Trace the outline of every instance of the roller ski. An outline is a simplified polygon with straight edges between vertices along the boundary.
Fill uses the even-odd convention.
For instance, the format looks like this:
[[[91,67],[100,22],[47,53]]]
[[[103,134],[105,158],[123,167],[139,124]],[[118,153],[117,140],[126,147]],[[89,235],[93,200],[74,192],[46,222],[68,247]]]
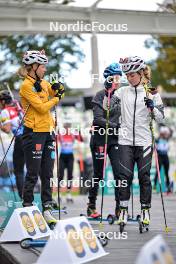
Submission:
[[[55,227],[58,221],[53,215],[53,211],[54,211],[52,206],[49,204],[48,205],[44,205],[43,208],[43,216],[48,225],[51,230],[53,230]]]
[[[127,209],[121,209],[120,212],[119,218],[117,222],[117,223],[120,227],[120,233],[123,233],[125,225],[127,224],[128,218],[128,213]]]
[[[101,214],[97,212],[94,204],[88,204],[87,211],[87,216],[91,218],[96,218],[94,219],[99,218],[101,217]]]
[[[111,214],[113,215],[110,214],[109,216],[111,216],[114,220],[114,222],[119,220],[120,212],[119,206],[116,206],[115,211],[115,215]],[[128,213],[127,220],[129,222],[138,222],[138,220],[140,217],[140,215],[135,216],[137,217],[132,216],[129,214]]]
[[[115,210],[115,214],[109,214],[106,219],[103,219],[103,220],[108,222],[109,224],[110,225],[114,224],[116,220],[117,221],[118,221],[120,213],[120,211],[119,206],[116,206]]]
[[[145,231],[149,231],[150,218],[150,214],[149,209],[142,209],[140,218],[139,219],[139,232],[142,233]]]
[[[56,201],[53,200],[52,203],[49,204],[52,206],[53,210],[52,209],[52,214],[54,214],[58,213],[59,209],[59,207]],[[61,208],[60,211],[60,212],[64,214],[68,214],[67,210],[65,209],[67,209],[65,206]]]
[[[20,245],[22,249],[27,249],[35,247],[39,247],[42,248],[46,245],[48,241],[43,239],[44,240],[34,240],[31,238],[26,238],[20,241]]]
[[[84,214],[80,214],[80,216],[85,216],[88,220],[89,221],[96,221],[100,222],[102,220],[103,222],[107,222],[111,225],[114,224],[114,223],[116,219],[117,218],[113,215],[110,214],[106,217],[108,218],[102,218],[101,220],[101,215],[97,213],[94,213],[93,216],[95,217],[87,216]]]
[[[98,222],[102,221],[107,222],[111,225],[115,222],[116,218],[114,215],[110,214],[106,217],[108,218],[102,218],[101,220],[101,214],[96,211],[95,205],[88,204],[87,212],[87,216],[84,214],[80,214],[80,216],[83,216],[88,217],[86,218],[90,221],[98,221]]]
[[[84,216],[88,218],[87,219],[91,221],[92,220],[96,220],[94,221],[98,220],[96,221],[100,220],[101,216],[96,210],[95,205],[96,204],[88,204],[87,211],[87,216],[84,214],[80,214],[80,216]]]
[[[66,202],[69,203],[74,203],[74,201],[70,192],[68,192],[66,196]]]

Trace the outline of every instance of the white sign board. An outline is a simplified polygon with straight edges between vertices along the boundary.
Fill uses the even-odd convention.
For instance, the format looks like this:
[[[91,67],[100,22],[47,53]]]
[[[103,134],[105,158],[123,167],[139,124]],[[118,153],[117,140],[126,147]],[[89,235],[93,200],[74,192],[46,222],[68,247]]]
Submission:
[[[62,220],[58,221],[56,227],[51,235],[49,240],[37,262],[37,264],[46,264],[50,263],[55,264],[60,264],[85,263],[108,254],[104,250],[101,244],[97,238],[91,226],[86,218],[83,215],[82,217],[68,218],[70,219]]]
[[[29,207],[19,208],[15,209],[7,225],[0,238],[1,243],[2,242],[9,241],[20,241],[23,239],[27,238],[31,238],[36,239],[48,236],[50,236],[51,231],[41,213],[37,206],[31,206]]]

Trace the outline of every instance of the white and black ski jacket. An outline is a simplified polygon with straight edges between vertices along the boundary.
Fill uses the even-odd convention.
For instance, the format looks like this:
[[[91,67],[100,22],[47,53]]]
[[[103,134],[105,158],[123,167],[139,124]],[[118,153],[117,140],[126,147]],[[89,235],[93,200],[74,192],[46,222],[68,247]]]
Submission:
[[[146,97],[146,93],[142,84],[137,87],[127,86],[122,87],[115,91],[115,95],[120,99],[121,105],[121,131],[119,134],[119,144],[123,145],[140,146],[147,146],[152,145],[152,135],[150,127],[151,118],[151,114],[146,106],[144,101],[144,97]],[[153,116],[155,121],[162,124],[164,117],[164,107],[159,92],[154,95],[150,95],[150,97],[154,102]]]

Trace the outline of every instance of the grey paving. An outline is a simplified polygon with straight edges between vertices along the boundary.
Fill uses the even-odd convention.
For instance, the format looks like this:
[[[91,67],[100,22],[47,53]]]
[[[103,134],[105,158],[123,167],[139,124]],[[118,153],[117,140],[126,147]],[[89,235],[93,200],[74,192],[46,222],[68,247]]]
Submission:
[[[133,264],[142,246],[148,241],[154,237],[158,234],[162,234],[164,238],[168,244],[176,260],[176,195],[164,196],[168,225],[173,231],[166,234],[164,230],[164,222],[161,202],[160,195],[156,194],[153,197],[151,213],[151,223],[149,232],[141,234],[139,232],[137,223],[127,225],[125,230],[127,233],[127,239],[119,239],[119,228],[116,224],[114,225],[109,225],[106,221],[101,230],[98,223],[91,222],[92,226],[95,230],[99,230],[105,232],[105,233],[109,231],[113,232],[117,232],[116,235],[117,239],[109,240],[109,244],[104,249],[111,254],[104,257],[91,262],[92,263],[103,264],[107,263],[109,264],[113,263],[126,264]],[[38,257],[36,252],[21,249],[18,244],[1,244],[0,251],[0,256],[6,255],[5,260],[6,258],[7,263],[15,263],[28,264],[36,262]],[[62,216],[62,219],[77,216],[81,213],[86,213],[86,206],[87,200],[86,196],[79,196],[75,198],[74,204],[67,205],[69,214]],[[104,202],[104,216],[106,216],[110,213],[114,213],[114,201],[112,196],[106,196]],[[136,216],[140,211],[138,197],[134,197],[134,211]],[[98,199],[98,208],[100,208],[100,196]],[[63,205],[66,205],[64,202],[63,200]],[[3,264],[6,262],[2,262]]]

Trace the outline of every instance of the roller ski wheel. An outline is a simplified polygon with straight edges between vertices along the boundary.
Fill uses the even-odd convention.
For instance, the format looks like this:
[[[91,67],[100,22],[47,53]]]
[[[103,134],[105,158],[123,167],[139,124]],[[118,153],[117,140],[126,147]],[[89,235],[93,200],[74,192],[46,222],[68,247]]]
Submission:
[[[22,240],[21,240],[20,244],[21,248],[25,249],[29,249],[31,247],[30,242],[34,241],[33,240],[32,238],[26,238]]]
[[[141,221],[139,224],[139,231],[141,235],[144,231],[148,232],[149,230],[149,225],[143,224]]]
[[[43,248],[46,244],[48,241],[46,240],[34,240],[31,238],[28,238],[21,240],[20,244],[21,248],[26,249],[38,247]]]
[[[110,214],[107,216],[107,220],[109,224],[109,225],[113,225],[116,220],[117,219],[115,215]]]
[[[108,243],[108,238],[106,236],[102,235],[101,237],[101,235],[97,237],[103,247],[105,247]]]

